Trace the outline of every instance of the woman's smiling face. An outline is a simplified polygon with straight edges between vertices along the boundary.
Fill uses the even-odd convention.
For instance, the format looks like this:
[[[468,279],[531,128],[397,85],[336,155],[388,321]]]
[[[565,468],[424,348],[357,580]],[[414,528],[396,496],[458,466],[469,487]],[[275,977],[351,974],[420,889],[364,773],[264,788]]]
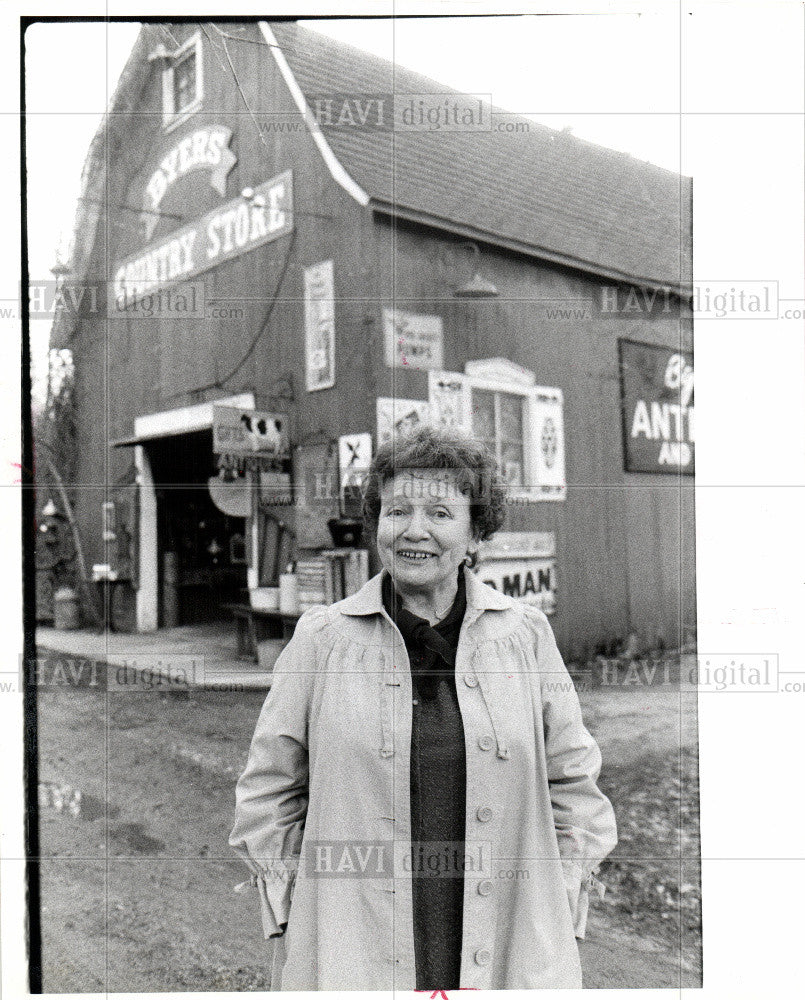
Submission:
[[[391,573],[398,587],[434,594],[457,578],[457,572],[473,540],[469,497],[458,489],[454,470],[403,470],[386,482],[381,490],[381,506],[377,530],[378,553],[383,567]]]

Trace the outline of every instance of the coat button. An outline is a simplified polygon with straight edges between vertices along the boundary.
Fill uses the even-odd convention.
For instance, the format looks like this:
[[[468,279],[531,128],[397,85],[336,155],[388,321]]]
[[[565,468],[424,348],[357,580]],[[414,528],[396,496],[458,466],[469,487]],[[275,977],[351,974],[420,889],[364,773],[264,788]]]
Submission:
[[[487,949],[480,949],[475,952],[474,958],[476,963],[480,966],[488,965],[491,960],[491,952]]]
[[[482,881],[478,883],[477,890],[478,894],[482,896],[486,896],[490,895],[493,889],[493,882],[487,879]]]
[[[468,687],[473,688],[478,686],[478,679],[476,675],[472,673],[468,673],[464,675],[464,679],[465,683]]]
[[[483,751],[490,751],[494,747],[495,743],[494,738],[490,735],[484,735],[479,738],[478,743],[479,748]]]
[[[479,807],[476,813],[477,819],[481,822],[487,822],[491,820],[493,816],[493,810],[488,807]]]

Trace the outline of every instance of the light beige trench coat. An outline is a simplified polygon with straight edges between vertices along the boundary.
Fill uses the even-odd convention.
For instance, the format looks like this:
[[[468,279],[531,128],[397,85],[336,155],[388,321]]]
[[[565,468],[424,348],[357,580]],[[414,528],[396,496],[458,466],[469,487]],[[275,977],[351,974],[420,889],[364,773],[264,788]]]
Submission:
[[[382,606],[381,573],[344,601],[306,611],[275,666],[273,682],[256,726],[247,765],[237,785],[237,814],[229,843],[248,864],[260,896],[265,937],[286,933],[277,941],[272,972],[273,990],[396,990],[416,988],[410,864],[388,864],[388,855],[410,846],[410,751],[412,720],[412,681],[404,642]],[[466,850],[471,866],[465,867],[461,987],[481,989],[579,987],[582,981],[576,936],[583,937],[592,871],[617,843],[612,805],[596,786],[601,760],[598,747],[583,725],[578,699],[545,615],[488,587],[466,570],[467,608],[457,649],[456,684],[466,743]]]

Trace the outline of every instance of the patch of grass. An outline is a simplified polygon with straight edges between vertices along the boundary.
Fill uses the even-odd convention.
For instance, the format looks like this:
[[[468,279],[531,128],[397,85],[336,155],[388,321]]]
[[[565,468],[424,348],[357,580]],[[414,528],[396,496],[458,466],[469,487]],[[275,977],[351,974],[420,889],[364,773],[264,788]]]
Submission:
[[[683,748],[679,755],[646,755],[616,775],[602,773],[599,785],[612,802],[618,822],[619,842],[613,854],[602,864],[600,875],[608,890],[606,899],[609,909],[620,917],[624,925],[671,943],[698,941],[701,931],[701,900],[698,807],[698,759],[695,751]]]
[[[196,992],[231,992],[264,991],[269,988],[270,970],[267,962],[265,967],[255,966],[226,967],[220,966],[211,968],[198,965],[173,971],[166,986],[170,989],[187,989]]]

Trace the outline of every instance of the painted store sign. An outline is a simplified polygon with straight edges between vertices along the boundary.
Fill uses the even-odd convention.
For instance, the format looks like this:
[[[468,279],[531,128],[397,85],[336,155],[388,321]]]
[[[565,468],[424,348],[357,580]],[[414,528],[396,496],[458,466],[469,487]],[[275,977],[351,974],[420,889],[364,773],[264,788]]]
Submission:
[[[479,563],[476,573],[483,582],[504,594],[539,608],[546,614],[552,614],[556,608],[556,553],[555,536],[553,532],[498,532],[492,540],[479,545]]]
[[[293,206],[292,171],[287,171],[255,188],[249,200],[239,197],[208,213],[198,220],[175,231],[158,245],[125,258],[116,266],[113,285],[114,305],[119,311],[147,295],[179,281],[185,280],[291,232],[293,228]]]
[[[304,269],[304,304],[306,360],[306,389],[310,392],[335,386],[335,309],[333,261],[328,260]]]
[[[284,467],[290,460],[287,416],[281,413],[251,410],[222,405],[213,405],[213,451],[219,458],[219,468],[231,468],[239,471],[260,469],[271,470]]]
[[[681,473],[693,474],[695,470],[694,415],[694,370],[692,353],[671,348],[619,339],[619,348],[625,472]]]
[[[388,367],[406,367],[414,369],[439,370],[443,367],[443,329],[441,317],[434,315],[417,315],[399,309],[383,308],[383,318],[385,345],[385,360]]]
[[[143,201],[142,219],[147,239],[151,238],[159,217],[159,207],[165,195],[175,182],[190,173],[204,170],[209,171],[209,183],[223,198],[226,193],[226,179],[238,159],[228,147],[233,131],[226,126],[218,125],[198,129],[178,141],[162,159],[147,183]]]

